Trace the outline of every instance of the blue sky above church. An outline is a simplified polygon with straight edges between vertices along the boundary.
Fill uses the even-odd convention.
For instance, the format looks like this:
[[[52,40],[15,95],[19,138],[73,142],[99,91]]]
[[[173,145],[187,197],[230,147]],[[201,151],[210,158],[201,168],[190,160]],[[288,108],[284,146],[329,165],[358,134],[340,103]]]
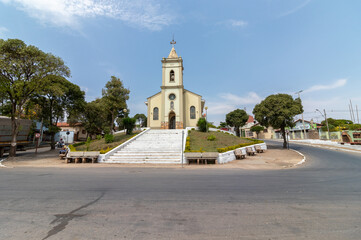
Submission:
[[[340,1],[326,0],[260,0],[209,1],[121,0],[117,1],[109,0],[0,0],[0,38],[18,38],[43,50],[61,57],[71,69],[72,73],[71,81],[82,87],[89,102],[101,96],[101,90],[112,75],[118,76],[131,91],[129,105],[132,115],[146,112],[145,102],[147,97],[160,90],[162,73],[161,68],[161,59],[168,56],[171,47],[169,43],[175,34],[177,54],[184,59],[184,85],[186,89],[199,93],[206,100],[209,120],[217,122],[223,121],[227,113],[238,108],[245,109],[251,114],[253,106],[269,95],[276,93],[288,93],[296,97],[295,92],[305,90],[301,95],[305,109],[305,120],[322,121],[322,116],[315,109],[325,109],[330,117],[350,119],[348,104],[350,100],[361,109],[361,13],[361,1],[355,0]]]

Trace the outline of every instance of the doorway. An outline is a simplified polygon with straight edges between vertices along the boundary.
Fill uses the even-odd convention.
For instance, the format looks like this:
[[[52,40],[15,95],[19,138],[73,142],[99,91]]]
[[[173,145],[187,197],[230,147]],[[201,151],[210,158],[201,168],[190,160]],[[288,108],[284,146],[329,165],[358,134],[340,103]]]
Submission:
[[[176,129],[176,116],[174,112],[172,112],[174,111],[170,112],[169,117],[169,129]]]

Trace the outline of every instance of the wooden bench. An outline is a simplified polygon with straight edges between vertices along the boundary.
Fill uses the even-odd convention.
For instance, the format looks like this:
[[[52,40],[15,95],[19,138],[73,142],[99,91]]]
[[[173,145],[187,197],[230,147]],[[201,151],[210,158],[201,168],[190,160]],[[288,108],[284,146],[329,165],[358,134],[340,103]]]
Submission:
[[[208,164],[209,161],[214,161],[214,164],[217,164],[217,161],[219,153],[213,152],[203,152],[205,153],[197,152],[186,152],[185,155],[186,159],[187,159],[189,164],[191,164],[191,162],[194,162],[198,164]]]
[[[67,156],[65,158],[65,163],[72,163],[70,162],[79,163],[88,163],[86,162],[96,163],[97,161],[98,155],[99,157],[100,152],[99,152],[93,151],[95,152],[68,152]]]
[[[253,156],[257,153],[256,152],[253,148],[254,147],[246,147],[246,151],[248,156],[254,155]]]
[[[236,159],[245,159],[246,157],[247,152],[246,151],[244,148],[241,148],[234,150],[234,153],[236,157]]]

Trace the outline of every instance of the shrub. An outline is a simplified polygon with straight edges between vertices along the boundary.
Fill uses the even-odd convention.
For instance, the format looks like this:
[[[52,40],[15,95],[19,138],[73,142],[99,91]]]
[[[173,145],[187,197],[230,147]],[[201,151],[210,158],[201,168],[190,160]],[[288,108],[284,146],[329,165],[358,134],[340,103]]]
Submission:
[[[90,143],[91,143],[91,139],[92,138],[88,137],[86,143],[86,151],[89,151]]]
[[[207,132],[208,130],[208,125],[206,119],[202,117],[201,119],[200,117],[197,123],[197,126],[199,130],[199,131],[203,132]]]
[[[112,148],[108,147],[106,147],[108,148],[104,150],[102,149],[100,150],[100,154],[104,154],[110,151]]]
[[[76,143],[71,146],[75,147],[80,146],[85,144],[85,142],[78,142],[80,143]]]
[[[122,122],[126,130],[126,134],[129,135],[131,135],[133,130],[135,126],[136,120],[137,119],[133,118],[125,117],[127,118],[123,118]]]
[[[195,128],[191,128],[191,130],[195,130]]]
[[[210,134],[207,138],[208,141],[214,141],[216,138],[213,134],[211,136]]]
[[[73,145],[69,145],[70,152],[71,151],[76,151],[76,149]]]
[[[97,140],[101,140],[102,138],[102,136],[101,135],[97,135],[96,138]]]
[[[108,143],[112,143],[114,140],[114,135],[111,134],[107,134],[103,137],[105,138],[105,142]]]

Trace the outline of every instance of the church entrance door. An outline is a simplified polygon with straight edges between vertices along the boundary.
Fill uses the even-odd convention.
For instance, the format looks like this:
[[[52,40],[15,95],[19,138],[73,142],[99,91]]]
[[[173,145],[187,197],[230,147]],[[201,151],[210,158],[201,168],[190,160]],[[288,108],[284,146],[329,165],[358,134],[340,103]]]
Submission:
[[[174,112],[171,112],[169,115],[169,129],[176,129],[176,116]]]

